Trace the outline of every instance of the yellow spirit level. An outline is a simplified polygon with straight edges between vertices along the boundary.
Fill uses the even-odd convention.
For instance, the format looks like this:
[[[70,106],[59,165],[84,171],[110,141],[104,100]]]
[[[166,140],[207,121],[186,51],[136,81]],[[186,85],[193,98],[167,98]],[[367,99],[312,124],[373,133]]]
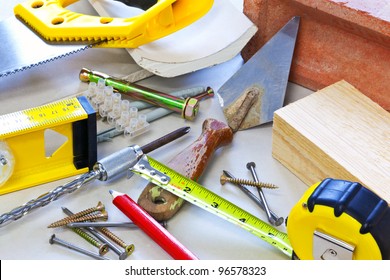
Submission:
[[[3,194],[86,172],[93,166],[97,158],[96,113],[85,97],[79,97],[59,101],[33,108],[0,116],[0,194]]]

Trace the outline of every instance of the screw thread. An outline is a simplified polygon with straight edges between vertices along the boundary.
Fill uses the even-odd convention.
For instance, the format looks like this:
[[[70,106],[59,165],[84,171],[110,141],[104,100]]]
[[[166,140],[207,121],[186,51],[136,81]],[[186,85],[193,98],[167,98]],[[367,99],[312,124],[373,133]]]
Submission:
[[[83,230],[79,228],[72,228],[73,233],[74,232],[87,241],[87,242],[96,247],[99,248],[99,253],[100,255],[104,255],[108,250],[108,245],[104,243],[101,243],[96,239]]]
[[[70,217],[76,218],[90,214],[94,212],[102,211],[105,210],[105,207],[103,203],[99,201],[97,205],[97,206],[86,209],[82,211],[76,213],[66,218],[72,218]]]
[[[252,186],[260,188],[274,189],[279,188],[273,184],[269,183],[260,182],[256,182],[244,179],[230,178],[223,174],[220,178],[220,182],[223,186],[226,182],[234,183],[232,184],[238,184]]]
[[[130,255],[131,255],[134,250],[134,245],[132,244],[127,244],[119,237],[111,231],[108,229],[104,227],[103,227],[99,229],[102,233],[112,240],[117,244],[123,248],[124,248],[127,254]]]
[[[63,226],[69,223],[77,222],[90,221],[100,219],[107,220],[108,218],[108,214],[104,209],[101,213],[95,214],[88,214],[80,217],[65,219],[53,223],[48,226],[48,228],[53,228]]]
[[[70,223],[70,220],[78,218],[92,213],[105,210],[105,207],[103,203],[99,201],[97,205],[97,206],[89,208],[79,212],[73,214],[69,216],[55,222],[52,224],[56,223],[60,223],[63,225]]]

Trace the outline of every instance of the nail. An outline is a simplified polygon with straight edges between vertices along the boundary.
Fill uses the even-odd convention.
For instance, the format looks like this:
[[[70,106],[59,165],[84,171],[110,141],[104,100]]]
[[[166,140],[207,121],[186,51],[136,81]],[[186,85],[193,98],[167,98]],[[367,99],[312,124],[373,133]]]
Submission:
[[[257,189],[260,197],[264,205],[265,211],[267,215],[268,220],[272,225],[276,225],[276,221],[279,219],[276,219],[274,220],[271,214],[269,206],[267,202],[264,194],[261,188],[259,188]],[[255,165],[256,166],[254,162],[248,162],[246,166],[249,171],[250,169],[250,171],[255,182],[259,182],[255,169]]]
[[[89,227],[87,228],[89,232],[101,241],[105,243],[118,255],[120,260],[122,260],[126,259],[128,255],[127,254],[123,249],[117,246],[102,234],[92,227]],[[69,216],[74,214],[67,208],[65,207],[62,207],[63,212]]]
[[[83,249],[72,244],[64,241],[56,237],[54,233],[50,238],[49,243],[52,244],[58,244],[69,249],[79,252],[83,254],[99,260],[109,260],[108,258],[104,257],[101,256],[93,252]]]
[[[255,195],[248,189],[243,185],[241,184],[236,184],[239,188],[241,190],[251,199],[264,211],[265,211],[265,208],[263,203],[261,199],[260,199]],[[275,221],[275,225],[278,226],[284,223],[284,218],[282,217],[278,217],[271,209],[270,211],[272,217]],[[235,179],[235,177],[229,172],[225,170],[223,170],[223,172],[226,176],[230,178]]]
[[[133,228],[137,228],[139,227],[132,222],[73,222],[75,223],[70,223],[66,225],[69,227],[74,228],[93,227],[97,228],[100,227],[122,227]],[[167,222],[165,221],[160,222],[160,224],[164,227],[168,226],[167,225]]]

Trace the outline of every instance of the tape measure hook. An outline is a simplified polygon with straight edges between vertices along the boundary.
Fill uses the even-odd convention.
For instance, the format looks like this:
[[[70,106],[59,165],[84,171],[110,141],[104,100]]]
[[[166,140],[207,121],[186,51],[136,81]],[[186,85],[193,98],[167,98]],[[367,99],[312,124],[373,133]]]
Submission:
[[[313,258],[319,260],[353,260],[353,253],[355,249],[354,246],[332,236],[324,233],[320,231],[316,230],[313,236]]]
[[[151,166],[146,155],[143,155],[141,159],[132,167],[130,169],[131,172],[139,174],[142,177],[152,182],[153,183],[160,185],[164,185],[168,184],[171,180],[171,178],[166,174],[156,169]]]

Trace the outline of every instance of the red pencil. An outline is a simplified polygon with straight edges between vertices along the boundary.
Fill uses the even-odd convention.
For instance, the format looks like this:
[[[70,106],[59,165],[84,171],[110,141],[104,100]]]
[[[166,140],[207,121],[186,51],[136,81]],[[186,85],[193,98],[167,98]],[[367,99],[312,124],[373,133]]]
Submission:
[[[113,198],[113,204],[127,216],[135,224],[140,228],[147,234],[161,247],[176,260],[198,260],[198,258],[186,248],[173,236],[159,223],[152,217],[142,208],[133,200],[128,196],[128,195],[111,190],[109,191]]]

